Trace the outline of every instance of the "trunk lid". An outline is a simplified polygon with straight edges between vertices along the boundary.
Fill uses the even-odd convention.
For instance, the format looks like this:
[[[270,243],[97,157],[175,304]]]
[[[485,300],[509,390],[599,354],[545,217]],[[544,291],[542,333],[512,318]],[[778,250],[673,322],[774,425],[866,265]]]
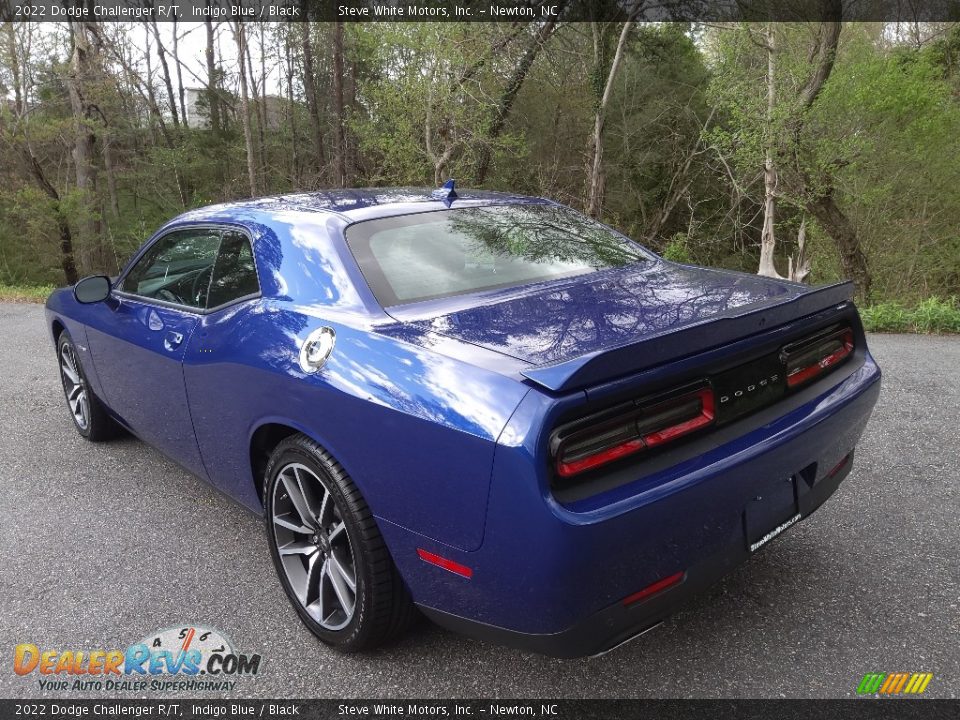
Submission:
[[[510,356],[531,365],[521,373],[539,386],[556,392],[576,389],[658,365],[669,360],[712,348],[849,300],[852,294],[849,282],[815,289],[791,282],[740,273],[685,266],[657,260],[649,264],[583,276],[561,284],[554,283],[501,299],[489,296],[482,304],[426,318],[408,319],[424,330]]]

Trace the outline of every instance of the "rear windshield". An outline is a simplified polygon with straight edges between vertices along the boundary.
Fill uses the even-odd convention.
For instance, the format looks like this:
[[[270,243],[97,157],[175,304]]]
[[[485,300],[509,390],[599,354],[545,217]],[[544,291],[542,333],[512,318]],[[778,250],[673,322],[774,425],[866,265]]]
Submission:
[[[627,265],[650,259],[642,249],[601,225],[569,209],[550,205],[531,204],[460,208],[364,221],[351,226],[346,230],[346,239],[378,301],[385,307],[462,294],[485,289],[502,288],[579,275],[602,269]]]

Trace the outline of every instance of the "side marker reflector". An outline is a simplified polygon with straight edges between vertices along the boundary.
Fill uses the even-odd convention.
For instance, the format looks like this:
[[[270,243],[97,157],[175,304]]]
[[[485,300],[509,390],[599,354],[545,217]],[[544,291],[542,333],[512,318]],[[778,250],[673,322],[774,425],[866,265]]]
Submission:
[[[849,453],[842,459],[827,473],[826,477],[829,478],[834,476],[846,467],[846,465],[850,462],[851,458],[851,453]]]
[[[682,581],[685,575],[685,571],[680,571],[669,576],[663,578],[655,582],[643,589],[625,598],[622,602],[624,606],[628,606],[650,597],[668,588],[678,584]]]
[[[419,557],[426,562],[468,579],[472,577],[473,573],[472,569],[464,565],[422,549],[418,547],[417,552]]]

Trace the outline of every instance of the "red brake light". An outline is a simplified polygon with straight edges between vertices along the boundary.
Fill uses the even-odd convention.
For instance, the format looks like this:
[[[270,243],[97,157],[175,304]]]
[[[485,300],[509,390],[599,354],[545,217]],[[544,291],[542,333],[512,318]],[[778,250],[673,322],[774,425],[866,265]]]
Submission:
[[[705,386],[694,391],[648,405],[585,429],[574,431],[564,437],[562,433],[555,449],[557,474],[563,477],[570,477],[653,447],[670,442],[713,423],[714,419],[714,395],[711,387]]]
[[[852,329],[845,327],[833,331],[825,335],[788,346],[783,350],[782,357],[785,363],[787,386],[791,389],[799,387],[831,370],[852,354],[854,349],[854,339]]]

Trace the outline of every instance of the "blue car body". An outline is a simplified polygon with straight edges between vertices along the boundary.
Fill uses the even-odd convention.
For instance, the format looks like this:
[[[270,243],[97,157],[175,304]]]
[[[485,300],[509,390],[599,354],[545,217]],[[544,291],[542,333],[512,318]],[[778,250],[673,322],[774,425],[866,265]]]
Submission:
[[[752,540],[812,513],[836,488],[852,466],[852,453],[878,396],[880,371],[870,355],[847,284],[815,289],[795,283],[670,263],[651,254],[647,262],[552,281],[469,293],[385,309],[379,304],[345,241],[345,229],[364,220],[444,210],[451,204],[420,190],[395,189],[289,195],[188,211],[163,227],[128,264],[128,269],[153,241],[173,229],[206,226],[240,229],[251,237],[261,292],[213,311],[194,311],[116,293],[102,303],[80,304],[69,288],[56,291],[47,302],[47,322],[55,336],[65,329],[75,342],[92,390],[119,423],[254,512],[263,512],[262,474],[270,444],[291,431],[302,432],[329,450],[361,490],[415,603],[433,620],[457,630],[560,657],[602,652],[656,624],[678,604],[750,556]],[[656,455],[621,464],[586,485],[558,489],[552,477],[551,432],[569,419],[775,354],[787,344],[840,321],[853,329],[854,351],[840,367],[798,391]],[[306,337],[323,326],[336,331],[336,347],[320,373],[302,371],[297,358]],[[495,193],[460,193],[452,207],[548,204],[548,200]],[[421,550],[447,559],[470,572],[451,572],[423,560]],[[793,500],[771,505],[763,501],[788,493]],[[657,592],[663,578],[678,578]]]

